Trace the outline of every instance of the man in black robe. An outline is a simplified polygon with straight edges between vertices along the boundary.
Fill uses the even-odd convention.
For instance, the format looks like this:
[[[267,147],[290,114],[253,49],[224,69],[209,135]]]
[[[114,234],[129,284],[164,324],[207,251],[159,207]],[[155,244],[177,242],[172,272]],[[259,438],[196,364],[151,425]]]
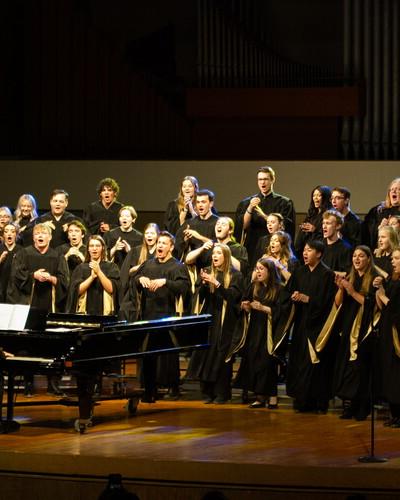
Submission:
[[[237,241],[244,244],[247,249],[249,257],[249,263],[253,262],[253,254],[257,246],[258,240],[267,233],[266,218],[270,213],[279,213],[283,216],[285,231],[289,233],[293,240],[295,229],[295,212],[292,200],[282,195],[275,193],[273,189],[275,178],[275,172],[270,166],[263,166],[258,171],[257,178],[259,190],[257,194],[246,198],[240,202],[236,210],[235,223],[235,231],[234,235]]]
[[[362,224],[361,220],[350,208],[350,201],[351,193],[346,187],[335,187],[332,191],[331,198],[332,206],[343,216],[344,220],[343,224],[340,230],[342,236],[353,248],[361,244],[361,234]]]
[[[184,304],[190,289],[189,275],[186,267],[172,256],[174,245],[174,237],[169,233],[163,230],[158,237],[155,258],[144,262],[137,272],[135,280],[140,297],[140,320],[156,320],[183,312],[176,309],[180,298]],[[152,355],[143,357],[143,371],[145,390],[143,401],[148,402],[154,402],[156,393],[157,379],[159,384],[169,387],[171,397],[175,399],[179,398],[179,380],[180,376],[179,365],[179,353],[163,354],[159,359],[158,376],[157,378],[157,356]],[[148,343],[148,349],[157,348],[158,336],[149,336]]]
[[[13,262],[10,279],[10,285],[8,289],[8,302],[15,304],[26,304],[46,312],[63,312],[69,283],[69,273],[65,258],[49,245],[52,237],[50,227],[46,224],[36,224],[33,229],[33,245],[22,249],[16,256]],[[49,379],[49,392],[60,393],[57,380]],[[32,392],[31,381],[29,380],[26,389],[26,393]]]
[[[105,178],[100,181],[97,187],[97,192],[99,197],[98,201],[93,202],[84,210],[83,217],[84,222],[90,234],[98,234],[104,236],[104,234],[114,228],[118,227],[119,223],[119,211],[124,205],[117,200],[119,192],[119,185],[113,178]]]
[[[323,262],[336,273],[340,273],[343,277],[347,274],[351,267],[352,251],[351,245],[346,241],[340,237],[343,222],[343,218],[340,213],[335,210],[328,210],[323,213],[322,227],[324,239],[324,247]]]
[[[45,223],[51,228],[51,237],[50,244],[51,248],[57,248],[69,241],[67,233],[68,227],[68,223],[74,220],[78,219],[75,215],[67,211],[69,199],[69,195],[64,189],[54,189],[51,194],[50,199],[50,210],[36,219],[27,227],[26,231],[31,231],[35,225]]]
[[[336,289],[334,274],[321,260],[324,248],[323,243],[318,240],[312,240],[306,244],[303,253],[304,265],[296,267],[288,284],[292,299],[296,306],[294,325],[289,354],[287,381],[287,394],[294,398],[294,408],[298,411],[315,411],[319,413],[326,413],[331,395],[331,380],[334,360],[333,345],[328,339],[325,344],[321,337],[321,333],[332,308]]]
[[[191,251],[200,247],[206,242],[213,239],[215,227],[218,217],[212,211],[214,203],[214,193],[209,190],[205,189],[198,191],[196,199],[196,210],[198,216],[190,220],[179,228],[176,237],[175,254],[179,259],[184,260],[185,256]]]

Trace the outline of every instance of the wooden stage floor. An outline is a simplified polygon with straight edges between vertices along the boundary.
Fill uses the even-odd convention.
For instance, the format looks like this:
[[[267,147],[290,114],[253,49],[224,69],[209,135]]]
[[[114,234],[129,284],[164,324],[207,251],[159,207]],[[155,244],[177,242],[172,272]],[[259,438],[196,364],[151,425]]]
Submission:
[[[21,486],[21,496],[3,496],[0,490],[0,498],[29,498],[22,495],[24,480],[33,487],[33,478],[41,480],[55,478],[62,483],[68,480],[71,493],[78,483],[94,481],[99,492],[109,473],[121,473],[128,487],[138,493],[141,498],[199,498],[209,489],[220,489],[230,500],[238,498],[347,498],[350,493],[364,493],[369,498],[400,498],[400,429],[383,428],[383,415],[377,415],[375,453],[389,458],[386,463],[362,464],[357,458],[370,453],[370,422],[343,421],[338,418],[339,409],[331,409],[327,415],[294,414],[289,398],[281,396],[279,410],[251,409],[241,404],[239,394],[234,397],[232,404],[206,405],[195,399],[198,395],[195,384],[185,384],[183,399],[176,401],[161,400],[152,405],[140,403],[136,416],[129,416],[122,400],[102,402],[95,409],[95,425],[84,435],[75,434],[72,426],[77,412],[76,407],[60,406],[16,406],[15,414],[22,427],[16,433],[0,435],[0,475]],[[17,397],[21,403],[50,399],[45,394],[29,398]],[[81,493],[64,498],[92,498]],[[149,493],[155,487],[161,495]],[[58,500],[65,497],[58,493]]]

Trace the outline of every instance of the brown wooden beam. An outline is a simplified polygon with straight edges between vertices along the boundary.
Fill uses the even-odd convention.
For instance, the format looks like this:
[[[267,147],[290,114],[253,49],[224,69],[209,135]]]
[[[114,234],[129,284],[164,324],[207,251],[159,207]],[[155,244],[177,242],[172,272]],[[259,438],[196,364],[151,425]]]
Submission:
[[[360,116],[363,111],[363,93],[360,86],[342,86],[340,87],[312,88],[263,88],[229,89],[225,88],[201,89],[195,88],[187,89],[186,96],[186,108],[187,116],[192,118],[209,117],[227,118],[232,117],[331,117]]]

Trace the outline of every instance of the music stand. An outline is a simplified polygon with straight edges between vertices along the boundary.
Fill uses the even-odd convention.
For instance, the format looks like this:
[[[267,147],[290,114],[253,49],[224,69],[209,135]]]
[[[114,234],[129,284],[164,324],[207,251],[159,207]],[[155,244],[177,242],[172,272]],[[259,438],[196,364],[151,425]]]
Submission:
[[[372,357],[370,377],[370,406],[371,410],[370,431],[370,451],[369,455],[362,456],[358,458],[358,461],[362,463],[384,463],[388,461],[388,458],[375,455],[375,403],[374,405],[375,393],[374,387],[375,385],[375,371],[376,349],[377,341],[379,332],[378,328],[373,325],[373,311],[371,314],[371,334],[373,342]]]

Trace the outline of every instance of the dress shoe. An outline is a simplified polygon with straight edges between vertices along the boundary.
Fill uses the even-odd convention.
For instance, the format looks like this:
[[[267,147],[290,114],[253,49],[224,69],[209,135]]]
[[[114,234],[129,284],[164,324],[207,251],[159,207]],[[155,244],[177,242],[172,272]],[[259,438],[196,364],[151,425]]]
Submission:
[[[393,424],[397,423],[400,419],[399,417],[392,417],[388,419],[383,423],[383,426],[387,427],[391,427]]]
[[[24,392],[24,396],[28,397],[32,397],[34,392],[33,388],[33,384],[31,383],[26,383],[25,385]]]
[[[342,414],[338,417],[341,419],[352,419],[353,417],[353,413],[350,407],[347,408],[346,406],[343,410]]]
[[[270,409],[275,410],[273,409],[278,409],[278,405],[277,403],[273,404],[272,403],[268,403],[267,408]]]
[[[213,403],[214,399],[210,397],[207,397],[203,398],[203,403],[205,404],[209,404]]]
[[[397,417],[390,426],[392,428],[400,428],[400,417]]]
[[[220,404],[218,405],[226,404],[229,400],[230,399],[226,399],[221,397],[217,397],[214,401],[215,404]]]
[[[181,395],[179,389],[171,389],[164,395],[164,399],[170,400],[171,401],[175,401],[180,399]]]
[[[251,405],[250,403],[249,408],[256,409],[261,408],[265,408],[266,404],[266,402],[264,401],[255,400]]]

